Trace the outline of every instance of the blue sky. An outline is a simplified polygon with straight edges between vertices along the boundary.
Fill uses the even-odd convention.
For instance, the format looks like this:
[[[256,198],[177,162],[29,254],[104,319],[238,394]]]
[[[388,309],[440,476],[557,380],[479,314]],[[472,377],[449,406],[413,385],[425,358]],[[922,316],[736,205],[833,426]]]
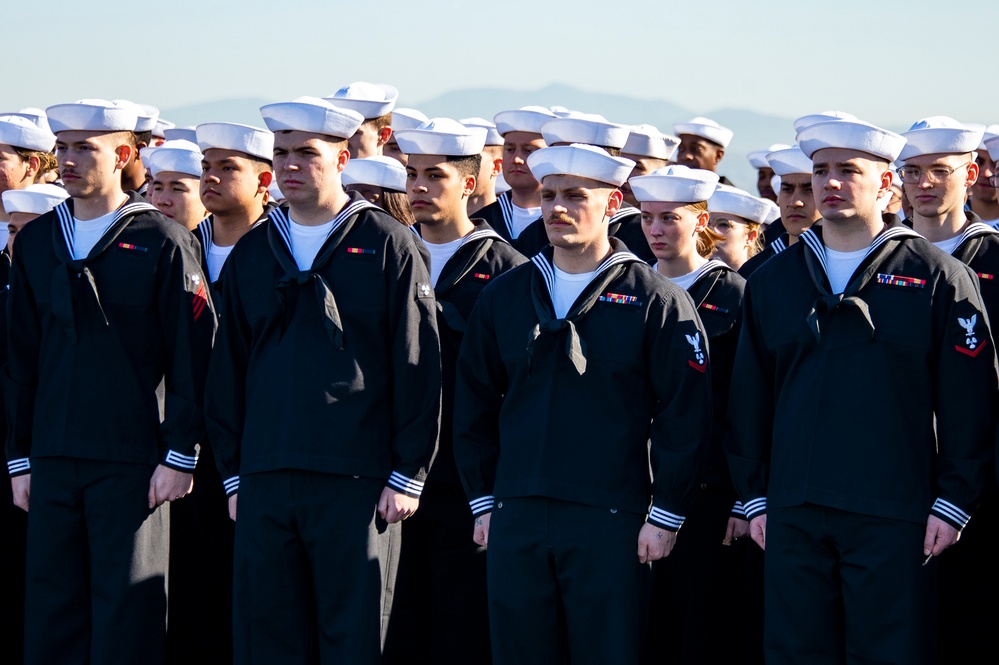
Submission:
[[[400,105],[414,106],[449,90],[486,87],[532,90],[553,82],[647,99],[665,99],[702,113],[722,108],[743,108],[788,117],[832,109],[848,111],[873,122],[902,125],[928,115],[947,114],[966,122],[999,123],[999,95],[994,65],[999,3],[845,0],[835,2],[703,0],[699,2],[645,1],[436,1],[371,0],[367,2],[261,2],[257,0],[143,3],[116,0],[19,2],[4,6],[6,65],[0,88],[0,110],[47,105],[85,97],[126,98],[166,108],[232,98],[289,99],[303,94],[324,95],[358,79],[392,83],[401,90]]]

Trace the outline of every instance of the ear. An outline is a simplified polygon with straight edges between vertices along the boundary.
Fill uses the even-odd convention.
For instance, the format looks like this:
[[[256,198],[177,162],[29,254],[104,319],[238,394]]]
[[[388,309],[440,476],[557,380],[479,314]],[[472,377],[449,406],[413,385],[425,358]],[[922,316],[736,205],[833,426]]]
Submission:
[[[273,181],[273,173],[269,171],[264,171],[258,175],[258,193],[262,193],[267,190]]]
[[[881,176],[881,186],[879,190],[878,198],[880,199],[883,194],[888,190],[890,190],[893,179],[893,176],[890,169],[883,172]]]
[[[623,194],[619,189],[615,189],[610,192],[607,206],[604,214],[609,218],[619,211],[623,202]]]
[[[747,240],[746,246],[751,247],[755,244],[759,236],[762,227],[758,227],[748,231],[746,236]]]
[[[979,176],[980,170],[978,164],[973,161],[968,168],[968,172],[967,177],[965,183],[965,187],[968,188],[972,187],[977,181]]]
[[[492,161],[492,169],[490,174],[490,178],[493,179],[497,178],[502,172],[502,165],[503,161],[502,158],[498,158]]]
[[[343,144],[345,145],[339,150],[337,158],[337,170],[342,173],[346,165],[350,159],[350,153],[347,144]]]
[[[724,156],[725,152],[724,148],[718,147],[715,154],[714,165],[717,166],[720,162]]]
[[[378,130],[377,146],[381,147],[384,146],[389,140],[392,134],[392,130],[391,127],[384,127]]]
[[[707,227],[708,222],[710,218],[710,214],[706,211],[700,211],[697,216],[697,222],[695,226],[694,230],[696,234],[702,233]]]
[[[133,154],[133,150],[132,146],[125,144],[116,147],[114,151],[117,157],[115,168],[117,170],[122,170],[127,165],[128,165]]]
[[[33,154],[28,158],[26,170],[26,177],[32,181],[34,181],[40,167],[40,160],[37,155]]]
[[[474,191],[477,183],[477,178],[473,175],[469,175],[464,178],[464,187],[462,193],[463,197],[470,197]]]

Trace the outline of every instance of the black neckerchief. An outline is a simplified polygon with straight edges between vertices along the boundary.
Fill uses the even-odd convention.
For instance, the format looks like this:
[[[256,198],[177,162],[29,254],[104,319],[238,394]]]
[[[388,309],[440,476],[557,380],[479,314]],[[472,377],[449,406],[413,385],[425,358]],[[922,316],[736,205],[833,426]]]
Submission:
[[[447,292],[466,276],[473,267],[488,253],[494,242],[507,242],[483,221],[479,219],[479,223],[472,232],[462,238],[461,244],[444,266],[435,287],[437,308],[448,327],[457,332],[463,333],[467,323],[455,305],[445,299]]]

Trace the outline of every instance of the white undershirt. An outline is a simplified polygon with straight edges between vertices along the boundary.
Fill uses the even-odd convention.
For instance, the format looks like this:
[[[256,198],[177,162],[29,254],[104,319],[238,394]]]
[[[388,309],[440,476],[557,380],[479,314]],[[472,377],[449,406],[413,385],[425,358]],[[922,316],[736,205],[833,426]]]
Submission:
[[[950,255],[958,248],[961,235],[958,235],[954,237],[943,241],[933,242],[935,246]]]
[[[233,249],[234,245],[228,246],[221,246],[217,245],[213,242],[211,242],[208,250],[207,263],[210,281],[213,283],[217,281],[225,262]]]
[[[291,249],[299,270],[305,271],[311,268],[320,249],[332,230],[335,220],[316,226],[309,226],[301,224],[291,219],[290,229]]]
[[[695,281],[699,268],[691,272],[681,276],[675,277],[670,277],[669,279],[684,290],[689,290]]]
[[[522,208],[511,203],[512,217],[512,236],[515,240],[529,224],[541,217],[541,207]]]
[[[80,260],[87,256],[99,240],[107,231],[113,223],[117,209],[107,214],[91,220],[82,220],[75,218],[73,243],[74,251],[73,259]]]
[[[554,266],[555,291],[553,295],[553,302],[556,318],[564,318],[577,298],[596,275],[596,271],[576,274],[567,273]]]
[[[431,258],[430,268],[432,283],[435,288],[443,268],[447,262],[455,253],[462,244],[463,237],[453,241],[441,244],[430,243],[424,240],[424,243],[427,248]]]
[[[850,278],[867,254],[869,247],[850,252],[840,252],[826,247],[827,274],[833,294],[842,293],[848,284]]]

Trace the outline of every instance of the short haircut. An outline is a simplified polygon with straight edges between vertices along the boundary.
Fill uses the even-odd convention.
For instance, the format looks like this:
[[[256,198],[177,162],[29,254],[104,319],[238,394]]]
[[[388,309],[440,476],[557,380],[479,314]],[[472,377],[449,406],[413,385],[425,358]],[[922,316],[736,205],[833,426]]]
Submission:
[[[147,131],[139,132],[132,132],[135,143],[135,147],[138,147],[139,144],[145,144],[145,146],[150,146],[152,142],[152,129]]]
[[[460,175],[465,177],[469,176],[473,176],[477,177],[481,166],[481,154],[477,153],[476,154],[464,156],[446,156],[446,162],[456,168]]]
[[[273,172],[273,167],[272,162],[254,155],[245,154],[247,159],[250,163],[255,173],[258,175],[264,172]]]
[[[14,150],[22,162],[26,162],[33,156],[37,157],[39,161],[39,167],[35,177],[35,182],[40,182],[42,178],[45,174],[58,168],[58,162],[54,154],[50,152],[36,151],[14,146]]]
[[[382,116],[365,120],[363,124],[373,124],[376,131],[386,127],[391,127],[392,113],[390,112]]]

